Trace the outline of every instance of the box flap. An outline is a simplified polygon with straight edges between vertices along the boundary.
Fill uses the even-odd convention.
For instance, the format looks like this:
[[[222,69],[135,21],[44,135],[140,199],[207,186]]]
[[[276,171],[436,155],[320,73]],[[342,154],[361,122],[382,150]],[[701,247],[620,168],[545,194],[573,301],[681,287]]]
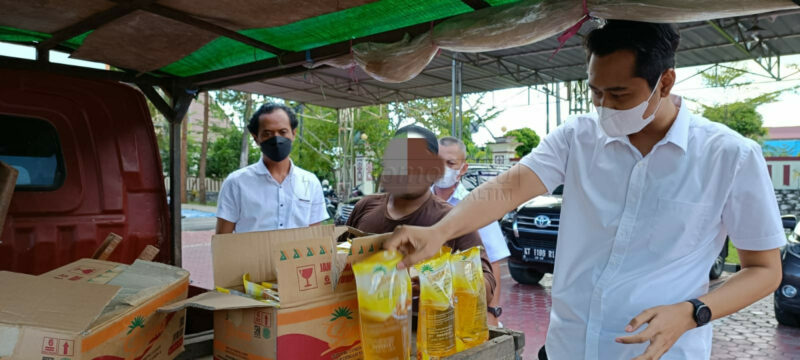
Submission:
[[[281,304],[281,308],[301,305],[333,294],[332,280],[331,275],[332,259],[330,255],[336,249],[331,247],[335,240],[331,238],[317,237],[294,241],[289,241],[276,245],[271,261],[276,264]]]
[[[308,239],[326,239],[326,244],[330,242],[335,227],[331,225],[322,225],[303,228],[258,232],[214,235],[212,239],[212,255],[214,286],[226,288],[242,288],[242,275],[250,272],[252,280],[256,282],[267,281],[273,282],[277,279],[275,265],[272,259],[274,249],[281,244],[294,241],[302,241]]]
[[[109,261],[86,258],[83,258],[38,276],[41,277],[72,281],[87,282],[99,284],[106,284],[117,276],[129,266],[127,265]]]
[[[173,303],[158,309],[157,312],[175,312],[190,307],[198,308],[211,311],[218,310],[225,310],[260,307],[270,307],[266,304],[246,297],[210,291],[185,300]]]
[[[383,246],[383,242],[387,240],[391,237],[391,233],[372,235],[354,238],[348,254],[342,254],[335,251],[332,255],[332,272],[331,274],[333,282],[332,286],[337,292],[355,290],[355,280],[351,265],[381,250]]]
[[[0,323],[26,325],[78,332],[85,330],[94,319],[98,317],[106,305],[116,294],[120,290],[117,286],[87,283],[77,281],[73,282],[4,271],[0,271],[0,305]]]

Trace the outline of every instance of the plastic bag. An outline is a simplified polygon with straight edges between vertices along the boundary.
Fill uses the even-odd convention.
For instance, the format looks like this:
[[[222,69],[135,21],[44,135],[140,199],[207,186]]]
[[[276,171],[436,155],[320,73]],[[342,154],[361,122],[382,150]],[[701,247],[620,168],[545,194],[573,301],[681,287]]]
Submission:
[[[404,360],[409,359],[411,352],[411,281],[407,270],[399,270],[395,267],[402,259],[402,255],[395,251],[381,251],[352,266],[356,281],[363,353],[365,360]]]
[[[436,358],[450,355],[456,352],[455,325],[455,309],[453,299],[453,282],[450,261],[450,248],[444,247],[437,256],[416,265],[415,269],[419,272],[420,286],[417,337],[417,354],[420,359]]]
[[[480,246],[454,253],[450,262],[453,274],[453,280],[455,311],[455,332],[458,350],[460,351],[474,347],[481,344],[487,340],[489,336],[487,317],[486,292],[480,255]]]

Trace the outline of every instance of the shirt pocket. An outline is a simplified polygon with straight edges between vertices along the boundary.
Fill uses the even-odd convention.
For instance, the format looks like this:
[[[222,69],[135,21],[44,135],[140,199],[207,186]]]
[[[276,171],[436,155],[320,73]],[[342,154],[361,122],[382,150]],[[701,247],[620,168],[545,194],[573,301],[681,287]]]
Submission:
[[[708,222],[712,206],[706,204],[658,198],[657,209],[652,221],[648,238],[648,248],[658,259],[667,260],[680,258],[694,251],[701,242],[702,227]]]
[[[310,225],[309,221],[311,217],[311,207],[312,203],[310,199],[306,199],[295,197],[295,201],[293,205],[293,210],[291,215],[294,225],[300,227],[304,227]]]

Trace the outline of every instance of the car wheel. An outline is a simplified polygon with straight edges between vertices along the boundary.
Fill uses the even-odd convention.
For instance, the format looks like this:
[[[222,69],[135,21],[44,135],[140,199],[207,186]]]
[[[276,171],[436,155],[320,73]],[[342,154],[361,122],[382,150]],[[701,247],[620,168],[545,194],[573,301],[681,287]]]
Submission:
[[[709,275],[710,279],[714,280],[719,278],[722,274],[724,269],[725,261],[725,257],[722,256],[724,255],[719,255],[715,260],[714,264],[713,264]]]
[[[795,314],[783,311],[778,308],[777,303],[777,299],[773,298],[774,302],[774,310],[776,319],[779,324],[792,327],[800,327],[800,314]]]
[[[524,267],[513,266],[509,264],[509,271],[513,279],[517,282],[521,284],[534,285],[538,284],[543,277],[544,273],[531,269]]]

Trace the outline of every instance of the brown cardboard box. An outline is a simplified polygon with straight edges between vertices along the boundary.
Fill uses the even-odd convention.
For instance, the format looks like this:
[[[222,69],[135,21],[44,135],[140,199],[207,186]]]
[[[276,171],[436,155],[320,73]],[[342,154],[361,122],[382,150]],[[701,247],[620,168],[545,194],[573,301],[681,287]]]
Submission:
[[[156,309],[167,304],[185,299],[188,288],[188,272],[182,269],[162,264],[138,261],[132,265],[89,259],[82,259],[50,272],[37,276],[8,272],[0,272],[0,332],[0,359],[105,360],[140,359],[172,359],[183,351],[184,311],[170,314],[157,313]],[[154,281],[161,282],[155,286],[144,286]]]
[[[242,275],[249,272],[254,282],[269,281],[278,283],[281,302],[280,308],[271,307],[258,301],[240,296],[210,292],[158,310],[175,311],[191,306],[214,311],[214,358],[222,360],[264,359],[309,359],[361,359],[361,353],[357,298],[354,278],[348,265],[343,272],[334,291],[332,272],[336,238],[346,229],[326,225],[299,229],[237,234],[217,235],[212,239],[214,286],[242,291]],[[384,236],[370,236],[354,239],[355,253],[337,260],[350,263],[380,249]]]

